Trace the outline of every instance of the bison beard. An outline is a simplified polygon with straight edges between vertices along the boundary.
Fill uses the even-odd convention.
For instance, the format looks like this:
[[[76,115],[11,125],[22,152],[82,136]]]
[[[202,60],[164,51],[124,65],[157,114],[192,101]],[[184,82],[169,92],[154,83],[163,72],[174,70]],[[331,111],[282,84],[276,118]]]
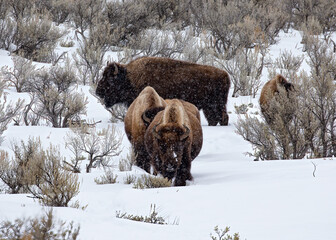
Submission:
[[[103,99],[106,107],[110,107],[118,103],[125,103],[129,106],[145,86],[152,86],[163,99],[171,99],[175,98],[182,99],[194,104],[198,109],[202,109],[207,120],[210,126],[221,125],[228,125],[228,115],[226,109],[229,87],[230,89],[230,80],[228,74],[224,71],[213,67],[165,58],[151,57],[143,57],[132,61],[125,65],[114,63],[108,64],[104,71],[102,79],[98,83],[96,94]]]

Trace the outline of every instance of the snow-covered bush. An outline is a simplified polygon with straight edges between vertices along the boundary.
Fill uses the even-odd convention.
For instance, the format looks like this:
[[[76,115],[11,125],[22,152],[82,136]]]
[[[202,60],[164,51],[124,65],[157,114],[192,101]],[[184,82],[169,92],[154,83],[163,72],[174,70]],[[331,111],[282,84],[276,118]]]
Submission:
[[[38,199],[41,204],[47,206],[67,207],[72,198],[79,194],[79,186],[78,175],[68,171],[63,168],[62,164],[64,160],[57,148],[51,145],[47,150],[42,150],[36,158],[29,160],[31,161],[30,166],[33,172],[39,172],[39,177],[35,178],[33,175],[34,181],[34,185],[29,185],[28,187],[29,193],[31,193],[33,198]]]
[[[12,120],[15,116],[17,116],[23,105],[23,100],[19,99],[16,103],[8,102],[6,93],[4,91],[7,86],[6,82],[1,79],[0,80],[0,145],[3,139],[1,137],[3,133],[6,130],[8,125]]]
[[[126,157],[120,159],[118,165],[119,171],[131,171],[133,166],[135,162],[135,153],[133,148],[131,147],[129,152]]]
[[[36,179],[41,176],[41,172],[37,171],[38,169],[33,167],[33,159],[37,158],[40,154],[42,150],[41,143],[39,139],[29,139],[27,143],[21,142],[22,143],[13,142],[11,147],[14,153],[14,158],[10,159],[7,152],[2,151],[0,159],[0,178],[9,189],[8,192],[12,194],[21,193],[28,193],[28,185],[33,185],[36,183]]]
[[[273,159],[291,159],[302,158],[306,156],[314,158],[334,156],[336,152],[336,87],[334,81],[336,63],[332,45],[316,36],[307,34],[306,45],[308,60],[311,70],[310,74],[303,72],[299,75],[295,74],[294,70],[299,68],[299,64],[302,60],[298,58],[294,58],[289,54],[285,52],[280,58],[282,63],[286,63],[286,68],[281,64],[276,64],[277,67],[283,66],[282,70],[286,75],[291,77],[290,82],[294,83],[294,93],[289,95],[285,92],[279,94],[271,101],[269,113],[274,117],[275,121],[270,124],[266,124],[263,115],[261,120],[255,117],[240,118],[236,125],[238,134],[251,143],[256,152],[250,154],[258,159],[266,160]]]
[[[43,13],[41,14],[37,12],[28,17],[21,18],[16,22],[16,26],[15,35],[13,43],[15,46],[12,51],[28,59],[33,59],[34,61],[45,62],[51,62],[52,55],[54,54],[54,50],[59,39],[64,36],[65,32],[54,26],[51,21],[48,13]]]
[[[233,236],[228,233],[230,231],[230,227],[225,227],[225,229],[219,229],[218,225],[217,227],[216,225],[214,229],[215,234],[212,234],[211,232],[210,236],[212,240],[240,240],[240,238],[239,233],[234,233]]]
[[[102,175],[98,178],[96,178],[94,179],[95,183],[100,185],[105,184],[113,184],[117,182],[117,179],[118,175],[114,174],[112,170],[109,169],[104,171],[104,175]]]
[[[3,239],[13,240],[16,239],[28,240],[32,239],[47,240],[59,239],[68,240],[74,240],[78,239],[79,234],[80,226],[75,227],[73,222],[70,222],[67,226],[65,221],[56,221],[55,216],[52,210],[47,210],[43,216],[32,218],[18,218],[13,221],[4,221],[0,222],[0,238]]]
[[[88,155],[87,159],[88,163],[86,166],[86,171],[88,174],[91,170],[91,168],[102,166],[109,166],[111,158],[117,156],[122,152],[120,148],[122,141],[122,137],[121,132],[117,131],[116,127],[112,125],[113,126],[97,132],[95,128],[89,128],[86,126],[81,126],[77,128],[72,128],[74,134],[68,134],[65,140],[68,148],[74,153],[80,156],[84,153]],[[72,165],[78,165],[78,162],[84,159],[76,157],[73,160]]]
[[[14,66],[11,68],[7,66],[2,67],[1,70],[1,75],[5,81],[14,86],[15,87],[17,92],[25,92],[29,91],[29,82],[31,82],[34,77],[35,72],[36,74],[36,69],[32,62],[32,60],[28,60],[19,56],[18,56],[13,55],[12,58]]]
[[[161,177],[157,176],[153,176],[145,174],[144,174],[137,178],[137,179],[133,186],[133,188],[139,189],[152,188],[170,187],[172,186],[172,182],[166,178]]]
[[[86,113],[87,96],[86,98],[83,93],[79,93],[75,92],[74,86],[78,81],[77,77],[71,69],[71,64],[65,64],[65,66],[54,66],[49,69],[42,69],[38,71],[34,78],[30,83],[31,97],[35,101],[31,109],[32,112],[39,115],[48,121],[54,127],[68,127],[71,120],[75,118],[79,118],[80,115]]]
[[[147,223],[164,225],[168,224],[168,223],[164,217],[159,216],[158,212],[156,210],[156,205],[154,204],[152,204],[150,208],[150,212],[148,216],[137,215],[129,214],[125,212],[116,211],[116,217],[118,218],[127,219],[133,221],[143,222]]]
[[[77,33],[77,38],[79,41],[79,46],[76,50],[76,53],[73,54],[75,65],[79,74],[79,78],[84,85],[89,84],[96,84],[101,76],[101,71],[103,70],[104,62],[103,62],[105,54],[109,50],[113,35],[110,32],[110,24],[105,21],[96,21],[90,25],[89,36],[79,31]]]

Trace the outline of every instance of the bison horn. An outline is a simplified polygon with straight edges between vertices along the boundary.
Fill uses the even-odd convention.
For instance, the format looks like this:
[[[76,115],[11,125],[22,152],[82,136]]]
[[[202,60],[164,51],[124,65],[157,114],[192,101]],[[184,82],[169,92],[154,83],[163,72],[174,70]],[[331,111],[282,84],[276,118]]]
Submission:
[[[147,116],[145,111],[142,115],[142,118],[145,123],[145,124],[149,124],[151,121],[152,120],[148,117]]]
[[[182,140],[186,139],[189,135],[190,133],[190,129],[185,125],[183,125],[185,129],[185,132],[180,136],[180,140]]]
[[[114,68],[114,75],[117,75],[118,73],[118,65],[115,63],[113,64]]]
[[[160,139],[161,139],[161,135],[157,132],[156,127],[160,124],[156,124],[153,128],[152,132],[155,138]]]

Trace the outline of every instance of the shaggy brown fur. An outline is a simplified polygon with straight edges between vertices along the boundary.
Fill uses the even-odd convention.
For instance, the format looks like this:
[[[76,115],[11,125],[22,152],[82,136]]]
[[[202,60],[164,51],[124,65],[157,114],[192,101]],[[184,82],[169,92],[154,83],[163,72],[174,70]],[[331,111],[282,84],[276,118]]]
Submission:
[[[144,137],[146,129],[154,118],[157,112],[161,111],[165,108],[166,104],[164,100],[157,93],[152,87],[146,87],[133,102],[128,109],[124,120],[125,124],[125,131],[128,138],[131,143],[136,155],[136,165],[142,168],[148,172],[150,171],[150,160],[144,145]]]
[[[192,160],[196,158],[201,150],[203,142],[202,128],[199,119],[199,111],[195,112],[196,107],[189,103],[179,101],[181,100],[173,99],[171,100],[166,100],[167,104],[166,108],[162,111],[158,113],[146,131],[145,138],[145,142],[146,148],[151,158],[151,164],[154,169],[154,174],[161,174],[171,180],[175,178],[174,185],[177,186],[186,186],[186,180],[191,180],[192,176],[190,172]]]
[[[111,63],[105,68],[102,79],[98,83],[96,94],[104,100],[106,107],[110,107],[117,103],[123,102],[129,105],[143,88],[147,86],[151,86],[157,91],[159,95],[165,99],[171,99],[176,98],[184,100],[194,104],[198,109],[202,109],[209,125],[228,125],[228,115],[226,110],[226,106],[230,84],[230,80],[228,74],[224,71],[214,67],[196,64],[167,58],[149,57],[143,57],[132,61],[126,65],[115,63]]]
[[[263,86],[259,100],[260,105],[262,114],[264,115],[267,122],[269,123],[273,122],[273,117],[271,111],[269,111],[270,103],[274,96],[278,95],[279,94],[280,88],[285,89],[287,93],[294,90],[294,86],[283,77],[282,75],[278,74],[276,77],[270,80]]]

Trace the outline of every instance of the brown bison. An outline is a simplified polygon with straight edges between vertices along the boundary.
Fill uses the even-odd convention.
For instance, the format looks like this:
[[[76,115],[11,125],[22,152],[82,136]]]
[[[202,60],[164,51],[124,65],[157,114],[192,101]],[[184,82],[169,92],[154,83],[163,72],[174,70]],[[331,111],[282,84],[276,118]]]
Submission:
[[[166,102],[157,93],[152,87],[145,87],[140,93],[139,95],[132,103],[129,107],[124,120],[125,124],[125,131],[128,138],[131,143],[136,155],[136,160],[135,164],[150,173],[150,161],[149,157],[145,148],[144,141],[145,132],[147,128],[158,112],[163,110],[166,106]]]
[[[274,119],[274,114],[272,110],[270,107],[271,102],[274,97],[278,96],[281,91],[286,92],[287,92],[287,97],[289,97],[289,93],[294,90],[294,85],[286,80],[282,75],[278,74],[276,77],[270,80],[263,86],[259,100],[261,111],[265,118],[268,123],[272,123]]]
[[[214,67],[166,58],[152,57],[143,57],[132,61],[125,65],[114,63],[108,64],[103,73],[103,77],[98,83],[96,90],[96,94],[104,100],[106,107],[110,107],[117,103],[123,103],[130,104],[144,87],[149,86],[153,87],[162,98],[167,99],[179,98],[194,104],[198,109],[202,109],[209,125],[213,126],[218,124],[223,125],[228,125],[228,115],[226,110],[226,106],[230,84],[230,80],[228,74],[224,71]]]
[[[166,108],[162,111],[158,113],[146,131],[145,138],[145,142],[146,148],[151,158],[151,164],[154,169],[154,174],[161,174],[172,181],[175,186],[186,186],[186,180],[191,180],[192,176],[190,172],[192,160],[197,157],[202,147],[203,139],[202,128],[199,119],[199,113],[196,107],[192,104],[175,99],[171,100],[166,100],[167,104]]]

